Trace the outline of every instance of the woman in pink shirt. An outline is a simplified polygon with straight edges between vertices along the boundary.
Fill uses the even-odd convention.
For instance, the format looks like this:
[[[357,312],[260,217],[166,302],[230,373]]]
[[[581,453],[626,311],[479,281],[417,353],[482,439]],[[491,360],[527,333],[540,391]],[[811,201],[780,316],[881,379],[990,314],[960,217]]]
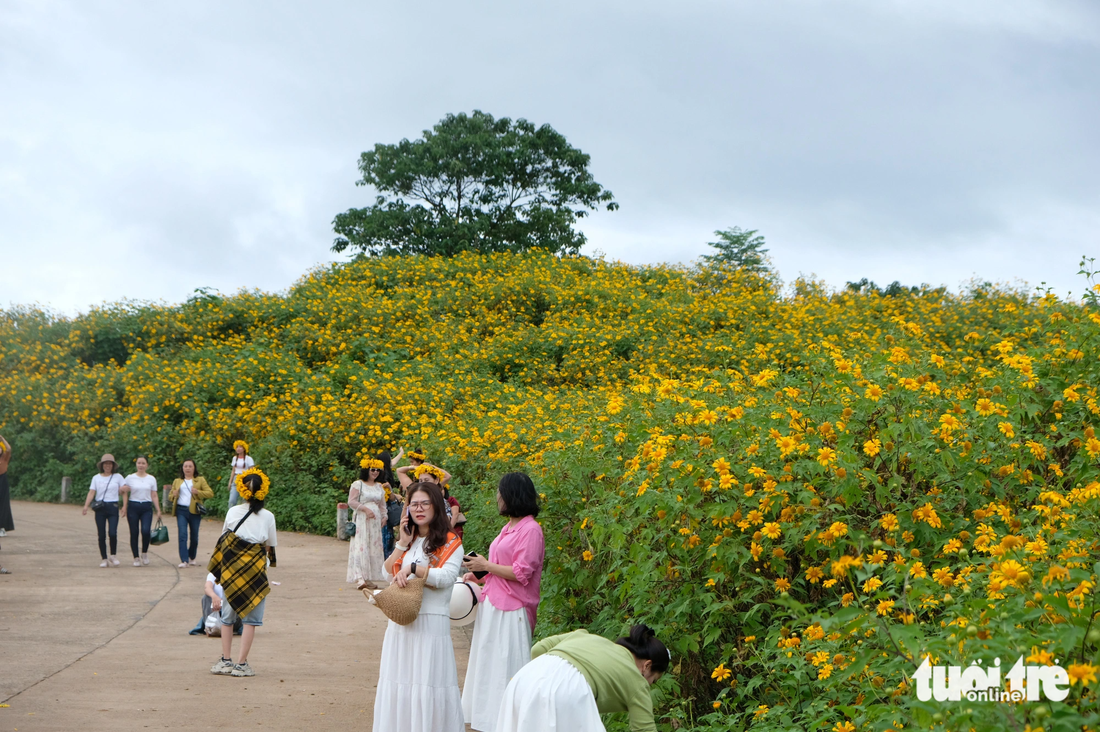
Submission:
[[[530,660],[531,638],[536,620],[545,550],[542,528],[535,520],[539,511],[537,493],[532,481],[524,472],[513,472],[503,476],[498,485],[497,502],[500,515],[508,517],[508,522],[491,544],[488,558],[469,556],[465,557],[466,581],[484,582],[481,602],[475,623],[462,698],[464,720],[479,732],[493,732],[506,686],[513,675]],[[481,581],[475,578],[474,572],[488,572]]]

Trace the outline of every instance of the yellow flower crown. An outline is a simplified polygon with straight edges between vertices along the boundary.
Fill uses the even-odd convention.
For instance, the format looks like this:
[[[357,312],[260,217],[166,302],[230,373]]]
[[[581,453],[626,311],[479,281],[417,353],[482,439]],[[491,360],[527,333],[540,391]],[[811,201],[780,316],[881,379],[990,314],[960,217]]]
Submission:
[[[416,467],[414,471],[414,477],[418,480],[423,475],[427,473],[432,475],[442,482],[444,478],[444,474],[442,470],[434,466],[425,464]]]
[[[367,457],[361,460],[360,467],[364,469],[370,469],[372,468],[381,470],[384,466],[383,461]]]
[[[250,468],[237,476],[235,483],[239,495],[242,500],[246,501],[250,500],[254,497],[258,500],[265,500],[270,490],[270,479],[259,468]],[[261,479],[261,487],[253,494],[252,490],[244,484],[244,478],[257,474]]]
[[[233,443],[233,447],[234,453],[238,447],[243,447],[247,455],[249,448],[248,443],[242,440],[238,440]]]
[[[419,453],[411,451],[405,455],[412,460],[417,460],[422,462],[426,460],[426,454]]]

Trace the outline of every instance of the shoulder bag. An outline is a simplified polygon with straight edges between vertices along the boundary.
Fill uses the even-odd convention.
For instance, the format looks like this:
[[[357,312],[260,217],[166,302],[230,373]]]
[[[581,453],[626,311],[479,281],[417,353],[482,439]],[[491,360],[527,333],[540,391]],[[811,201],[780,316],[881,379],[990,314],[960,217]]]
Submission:
[[[355,536],[357,531],[357,526],[354,518],[356,511],[353,510],[344,526],[344,536],[349,539]],[[359,481],[358,496],[358,500],[361,504],[362,494],[362,483]]]

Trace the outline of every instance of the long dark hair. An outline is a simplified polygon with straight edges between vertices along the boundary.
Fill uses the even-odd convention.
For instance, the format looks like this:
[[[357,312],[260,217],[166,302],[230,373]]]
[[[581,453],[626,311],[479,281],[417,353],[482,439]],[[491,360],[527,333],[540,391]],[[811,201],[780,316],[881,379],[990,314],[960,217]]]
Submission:
[[[192,459],[185,459],[180,463],[179,472],[179,477],[181,480],[186,479],[184,473],[183,468],[183,464],[187,462],[192,462],[194,468],[193,477],[194,478],[200,477],[200,473],[196,461]]]
[[[385,483],[389,483],[391,487],[397,483],[392,472],[392,456],[390,450],[385,450],[375,457],[383,462],[383,468],[380,477],[381,481]]]
[[[638,659],[651,661],[653,671],[663,674],[668,668],[671,659],[669,651],[663,643],[655,637],[655,632],[649,627],[643,624],[636,624],[631,629],[629,637],[620,637],[614,642],[627,649]]]
[[[500,511],[500,515],[519,518],[526,516],[536,517],[539,513],[538,496],[531,478],[523,472],[511,472],[503,475],[498,484],[498,490],[505,505],[504,509]]]
[[[264,508],[264,500],[259,499],[254,496],[255,492],[261,489],[262,485],[262,479],[260,475],[252,474],[242,479],[242,483],[250,489],[254,495],[248,500],[250,513],[257,513]]]
[[[437,484],[418,482],[409,486],[406,496],[406,505],[412,501],[415,494],[421,492],[429,496],[433,509],[433,518],[428,527],[428,534],[425,541],[424,552],[429,554],[446,545],[451,528],[442,492]],[[419,529],[414,522],[410,511],[407,523],[407,527],[414,537],[418,535]]]

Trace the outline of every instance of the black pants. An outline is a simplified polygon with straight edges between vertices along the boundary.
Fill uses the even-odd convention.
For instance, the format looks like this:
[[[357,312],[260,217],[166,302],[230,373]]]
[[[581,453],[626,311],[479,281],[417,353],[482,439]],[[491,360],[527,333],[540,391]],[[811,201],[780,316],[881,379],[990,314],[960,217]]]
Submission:
[[[98,510],[94,512],[98,535],[98,544],[102,559],[107,559],[108,554],[106,540],[108,536],[110,540],[110,553],[113,557],[117,552],[117,529],[119,517],[119,508],[117,502],[106,503]]]
[[[0,528],[6,531],[10,531],[14,530],[14,525],[10,502],[10,493],[7,472],[0,476]]]
[[[135,559],[139,557],[138,546],[139,524],[142,543],[141,553],[147,553],[149,548],[151,533],[151,522],[153,514],[153,502],[129,502],[127,510],[127,517],[130,533],[130,546]]]

